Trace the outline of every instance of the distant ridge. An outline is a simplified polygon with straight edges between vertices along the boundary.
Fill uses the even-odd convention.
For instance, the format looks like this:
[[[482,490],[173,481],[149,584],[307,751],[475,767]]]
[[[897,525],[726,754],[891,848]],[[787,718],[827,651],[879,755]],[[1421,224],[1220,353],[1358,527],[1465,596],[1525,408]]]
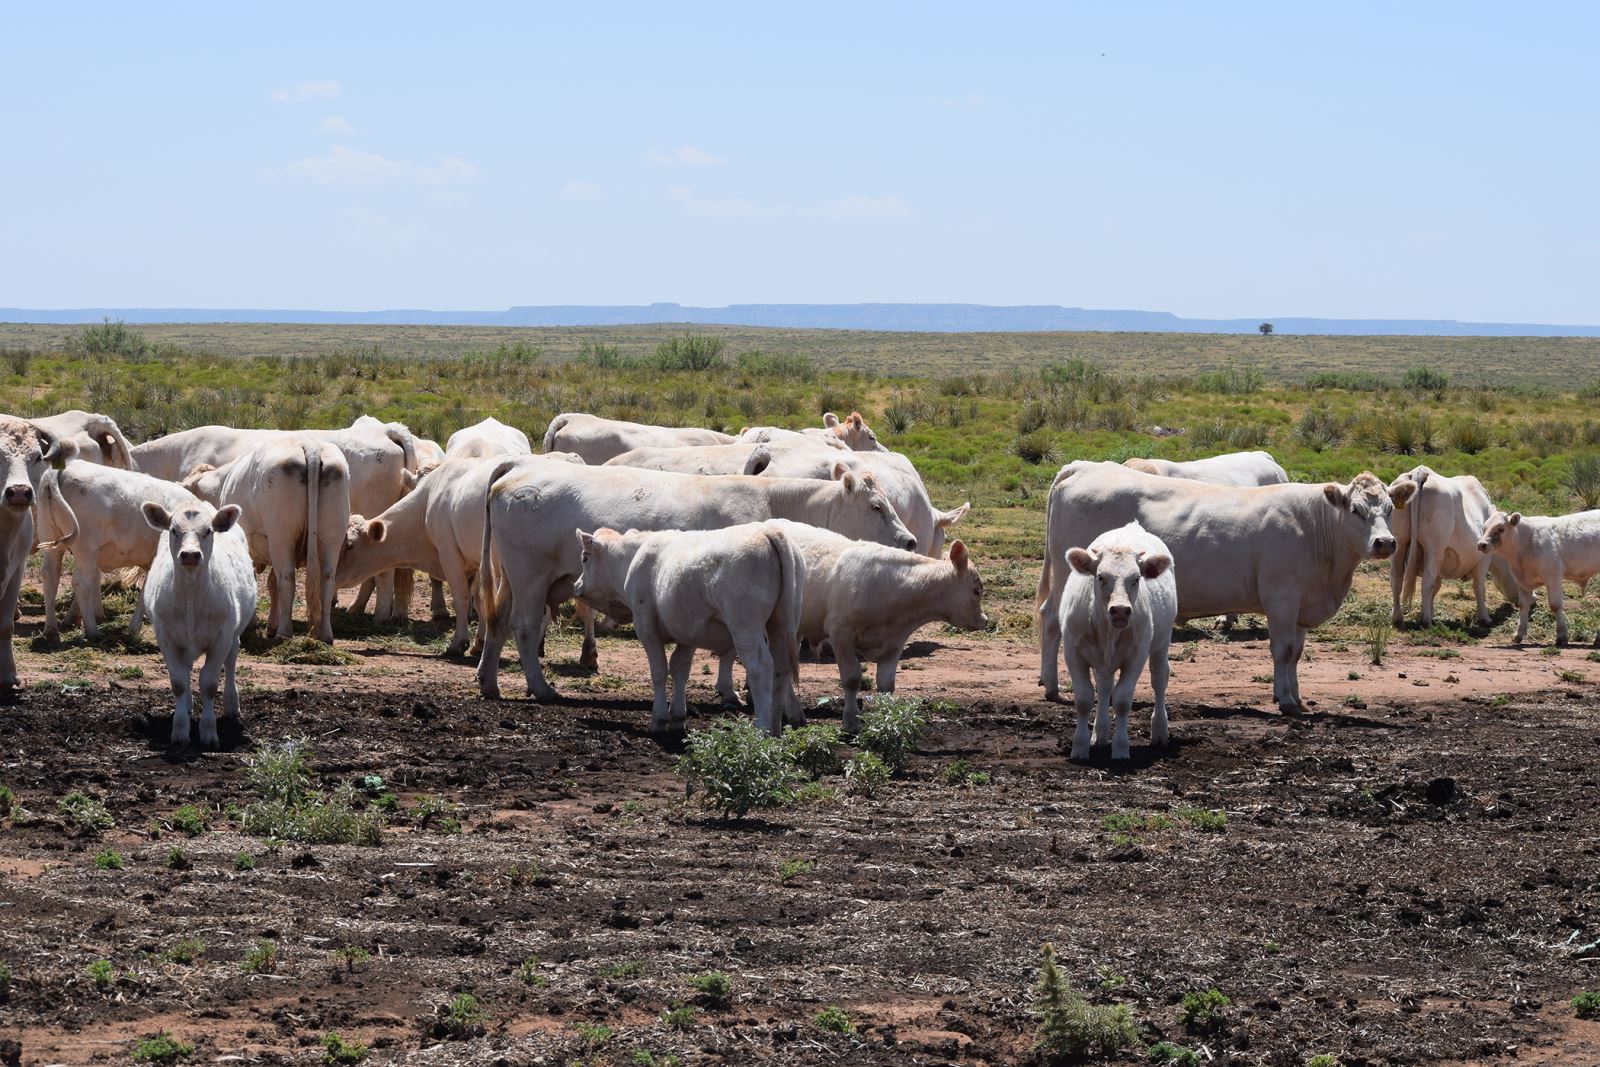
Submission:
[[[1164,312],[1088,309],[1048,305],[998,306],[971,304],[747,304],[708,308],[657,302],[649,305],[575,305],[519,306],[502,311],[438,311],[411,309],[350,312],[271,309],[101,308],[42,310],[0,307],[0,322],[39,324],[91,324],[107,318],[133,323],[232,323],[499,326],[607,326],[668,323],[765,327],[920,332],[1013,332],[1078,331],[1193,333],[1255,333],[1261,321],[1271,322],[1277,334],[1600,337],[1600,326],[1470,322],[1412,319],[1342,319],[1264,316],[1246,319],[1191,319]]]

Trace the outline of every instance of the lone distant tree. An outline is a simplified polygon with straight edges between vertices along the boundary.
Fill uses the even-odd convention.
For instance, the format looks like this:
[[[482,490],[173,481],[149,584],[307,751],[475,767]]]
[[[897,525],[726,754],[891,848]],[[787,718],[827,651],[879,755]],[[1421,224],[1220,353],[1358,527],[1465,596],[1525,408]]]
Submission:
[[[1264,336],[1273,334],[1274,329],[1273,323],[1268,322],[1263,322],[1258,327],[1259,332]]]

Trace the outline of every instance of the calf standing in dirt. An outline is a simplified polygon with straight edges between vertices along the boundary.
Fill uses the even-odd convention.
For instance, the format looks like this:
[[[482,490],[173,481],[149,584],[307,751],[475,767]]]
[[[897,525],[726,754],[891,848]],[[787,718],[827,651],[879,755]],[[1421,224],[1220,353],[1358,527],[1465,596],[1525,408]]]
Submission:
[[[696,647],[718,654],[735,652],[746,667],[756,724],[775,736],[782,731],[781,707],[798,669],[798,632],[806,572],[804,555],[782,530],[768,523],[751,523],[712,531],[617,532],[603,528],[593,533],[577,532],[582,545],[582,573],[572,595],[613,617],[631,618],[648,658],[655,693],[651,725],[653,732],[681,725],[686,717],[686,686]],[[665,643],[676,642],[669,664],[674,687],[669,708],[666,681],[669,666]]]
[[[190,738],[191,678],[195,661],[206,656],[199,676],[203,704],[200,722],[200,743],[214,749],[219,743],[215,708],[219,674],[224,672],[224,715],[238,720],[239,702],[235,674],[242,633],[255,617],[257,590],[254,569],[243,530],[237,525],[241,510],[235,504],[216,509],[201,501],[172,512],[154,500],[141,505],[148,525],[166,534],[151,563],[144,593],[151,622],[177,698],[170,737],[171,744],[187,744]]]
[[[1152,745],[1163,746],[1169,741],[1165,693],[1169,675],[1168,650],[1177,613],[1176,581],[1170,553],[1162,541],[1134,522],[1097,536],[1088,548],[1069,548],[1065,558],[1071,569],[1059,608],[1066,666],[1071,677],[1077,722],[1070,758],[1087,760],[1091,752],[1089,713],[1097,706],[1094,741],[1103,744],[1109,731],[1108,706],[1115,706],[1117,720],[1112,745],[1112,759],[1129,759],[1128,717],[1136,684],[1148,660],[1156,702],[1151,725]]]
[[[33,503],[42,477],[51,462],[69,460],[77,453],[73,441],[54,437],[49,432],[21,419],[0,414],[0,492],[0,693],[20,688],[12,648],[18,598],[27,560],[34,543]]]
[[[1541,585],[1546,588],[1549,606],[1556,619],[1556,642],[1558,646],[1568,645],[1568,627],[1564,604],[1563,579],[1572,580],[1579,585],[1579,596],[1584,595],[1588,581],[1600,571],[1600,509],[1556,517],[1526,516],[1495,511],[1485,520],[1477,546],[1481,553],[1497,555],[1505,560],[1518,587],[1520,615],[1514,642],[1521,644],[1527,633],[1535,589]],[[1600,633],[1594,645],[1600,649]]]

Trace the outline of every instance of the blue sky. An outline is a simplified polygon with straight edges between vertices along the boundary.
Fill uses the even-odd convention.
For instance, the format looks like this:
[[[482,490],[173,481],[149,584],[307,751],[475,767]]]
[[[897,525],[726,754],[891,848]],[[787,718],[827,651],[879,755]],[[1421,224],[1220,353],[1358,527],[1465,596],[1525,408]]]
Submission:
[[[1584,4],[648,4],[281,5],[11,5],[0,40],[0,305],[495,309],[515,304],[944,301],[1156,309],[1196,316],[1444,317],[1487,321],[1600,322],[1600,64],[1600,5]]]

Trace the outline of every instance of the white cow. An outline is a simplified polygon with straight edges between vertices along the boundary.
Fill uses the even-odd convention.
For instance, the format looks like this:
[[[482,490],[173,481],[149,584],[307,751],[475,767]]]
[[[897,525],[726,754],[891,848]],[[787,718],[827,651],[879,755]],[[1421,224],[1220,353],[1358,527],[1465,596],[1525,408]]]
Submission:
[[[82,620],[85,636],[97,638],[101,617],[101,583],[104,572],[127,567],[147,570],[159,547],[160,534],[146,522],[139,509],[142,502],[155,501],[172,513],[197,503],[199,499],[181,486],[134,471],[76,461],[44,475],[39,488],[36,535],[43,555],[44,634],[51,639],[59,637],[56,599],[64,555],[70,550],[74,559],[72,612]],[[137,599],[128,627],[130,638],[138,635],[145,607],[142,593]]]
[[[1568,644],[1568,627],[1564,605],[1563,579],[1578,584],[1580,597],[1585,594],[1588,580],[1600,572],[1600,509],[1555,517],[1526,516],[1494,510],[1484,524],[1478,542],[1479,552],[1504,558],[1518,587],[1520,615],[1514,642],[1521,643],[1526,636],[1535,589],[1541,585],[1546,589],[1549,606],[1556,619],[1556,642],[1559,647]],[[1600,648],[1600,632],[1596,635],[1595,647]]]
[[[70,460],[77,452],[75,441],[59,437],[32,423],[7,415],[0,415],[0,500],[0,693],[20,687],[12,646],[16,620],[17,604],[28,557],[35,543],[33,509],[36,492],[46,470],[53,462]]]
[[[604,466],[620,466],[687,474],[718,475],[749,473],[746,468],[753,454],[769,455],[772,446],[745,442],[719,445],[655,447],[637,448],[605,460]],[[826,454],[836,459],[849,459],[841,449],[828,449]]]
[[[211,749],[220,745],[215,711],[220,673],[223,685],[223,715],[239,721],[236,667],[242,633],[254,620],[258,593],[253,567],[243,531],[239,529],[240,508],[230,505],[217,510],[199,500],[174,512],[152,500],[141,505],[148,525],[164,534],[165,545],[154,554],[145,588],[152,626],[177,698],[169,743],[186,745],[190,740],[192,696],[191,681],[194,664],[204,654],[200,675],[202,710],[199,725],[200,744]]]
[[[948,561],[863,541],[855,541],[827,530],[784,520],[771,521],[802,549],[807,564],[799,635],[817,649],[825,642],[832,645],[844,694],[843,727],[850,732],[857,730],[863,661],[876,662],[876,692],[893,693],[899,659],[911,635],[927,623],[945,622],[965,630],[985,629],[989,623],[982,610],[982,582],[963,542],[953,542]],[[790,693],[785,708],[793,721],[804,722],[799,703]],[[725,671],[718,688],[731,694],[731,671]]]
[[[651,730],[660,731],[682,726],[687,714],[686,687],[696,647],[720,654],[735,653],[747,668],[756,725],[775,736],[782,731],[782,707],[798,669],[798,636],[807,565],[799,547],[772,523],[748,523],[710,531],[616,532],[606,528],[577,534],[581,549],[581,573],[572,594],[600,612],[631,618],[649,662],[654,693]],[[674,689],[669,705],[666,681],[669,665],[665,643],[676,644],[669,663]]]
[[[737,440],[743,443],[792,443],[798,439],[859,452],[888,451],[878,440],[875,433],[867,426],[859,412],[853,412],[843,420],[830,412],[824,414],[824,425],[795,431],[774,427],[748,427],[742,430]]]
[[[35,425],[44,429],[54,437],[72,439],[77,447],[77,459],[93,463],[127,470],[131,465],[131,446],[114,420],[110,416],[73,409],[56,415],[31,420]]]
[[[524,459],[492,482],[487,494],[479,589],[483,652],[478,669],[479,688],[486,697],[499,697],[498,659],[508,634],[514,629],[529,694],[542,701],[557,696],[545,678],[539,656],[547,619],[546,607],[557,607],[568,598],[581,569],[579,546],[571,531],[606,526],[647,531],[670,529],[707,530],[776,518],[788,518],[830,528],[849,536],[911,548],[916,544],[873,477],[858,477],[841,465],[833,482],[737,477],[705,477],[623,468],[528,463]],[[585,653],[591,655],[592,641],[585,636]]]
[[[1433,624],[1435,599],[1443,579],[1472,579],[1476,599],[1476,618],[1482,626],[1491,622],[1486,599],[1486,575],[1492,573],[1499,589],[1511,603],[1519,599],[1507,562],[1498,555],[1479,553],[1476,541],[1494,508],[1480,481],[1471,475],[1443,477],[1423,464],[1397,477],[1390,488],[1409,480],[1419,487],[1410,504],[1395,514],[1390,524],[1398,546],[1390,562],[1393,624],[1399,625],[1412,601],[1419,575],[1422,581],[1421,624],[1426,627]]]
[[[529,438],[523,431],[503,423],[491,416],[476,424],[456,431],[447,441],[445,452],[447,456],[472,457],[483,457],[533,454]]]
[[[1183,565],[1177,577],[1180,619],[1255,611],[1266,614],[1274,664],[1274,699],[1285,713],[1302,710],[1297,669],[1307,631],[1334,616],[1348,593],[1356,566],[1365,559],[1388,559],[1396,545],[1387,521],[1396,506],[1403,506],[1415,492],[1414,482],[1389,488],[1365,471],[1346,486],[1296,484],[1238,488],[1153,476],[1112,463],[1077,463],[1063,467],[1051,489],[1046,507],[1046,553],[1035,602],[1040,629],[1041,681],[1048,699],[1058,696],[1056,659],[1061,638],[1059,606],[1067,575],[1060,563],[1069,547],[1090,544],[1100,533],[1136,521],[1167,544]]]
[[[1128,722],[1135,688],[1147,662],[1156,701],[1151,723],[1151,745],[1167,745],[1168,725],[1165,697],[1170,672],[1168,651],[1179,605],[1172,557],[1164,543],[1135,522],[1099,535],[1088,547],[1070,547],[1063,560],[1070,568],[1058,609],[1066,664],[1072,683],[1077,723],[1071,751],[1072,759],[1088,759],[1091,753],[1090,713],[1096,710],[1094,740],[1103,744],[1110,732],[1109,709],[1116,709],[1116,726],[1112,741],[1112,759],[1122,760],[1130,757]]]
[[[561,451],[575,453],[583,458],[586,464],[599,465],[622,453],[645,447],[677,447],[728,444],[735,440],[732,436],[718,431],[688,427],[665,427],[608,419],[585,413],[561,413],[552,419],[543,438],[543,452]]]
[[[1131,458],[1124,461],[1126,467],[1149,474],[1217,484],[1244,487],[1289,483],[1287,472],[1267,452],[1258,450],[1223,454],[1192,461],[1173,461],[1162,459]]]
[[[350,469],[340,448],[309,435],[291,433],[272,438],[222,467],[201,471],[184,481],[183,486],[212,506],[238,505],[252,560],[259,567],[271,566],[269,622],[276,637],[291,638],[296,567],[304,562],[308,630],[325,643],[333,643],[332,610],[336,589],[334,574],[350,517]]]
[[[455,631],[445,656],[459,655],[467,650],[472,583],[478,571],[483,535],[485,493],[492,478],[513,466],[515,457],[466,457],[449,457],[420,481],[416,489],[379,515],[369,519],[357,513],[350,516],[345,542],[336,573],[336,584],[341,588],[361,583],[373,575],[396,568],[418,568],[442,579],[448,586],[455,610]],[[582,462],[581,458],[567,452],[524,457],[531,462]]]
[[[433,440],[418,437],[413,439],[417,463],[417,473],[419,477],[427,470],[435,466],[446,458],[446,449]]]

